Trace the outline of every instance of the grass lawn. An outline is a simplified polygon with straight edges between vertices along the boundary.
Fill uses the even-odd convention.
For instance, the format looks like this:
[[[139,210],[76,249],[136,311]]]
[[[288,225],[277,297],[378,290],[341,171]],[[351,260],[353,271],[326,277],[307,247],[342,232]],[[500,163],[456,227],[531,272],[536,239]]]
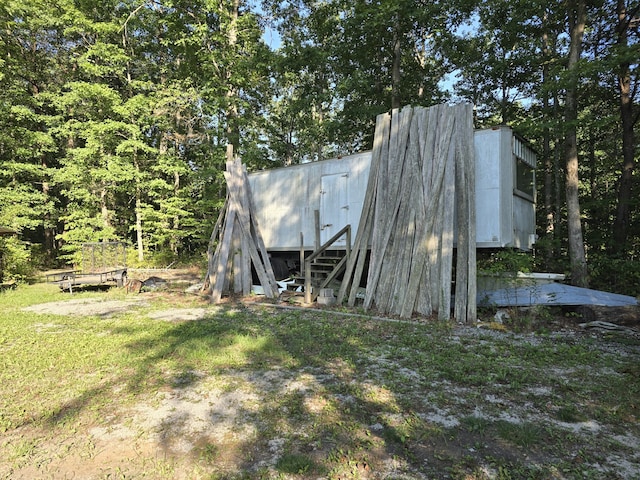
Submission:
[[[518,333],[459,327],[420,319],[404,322],[331,312],[273,308],[256,303],[230,303],[213,306],[196,297],[175,293],[148,293],[127,296],[120,288],[105,292],[61,293],[55,286],[38,284],[0,293],[0,478],[191,479],[361,478],[428,479],[640,479],[640,343],[638,336],[590,334],[574,329],[543,328],[537,333]]]

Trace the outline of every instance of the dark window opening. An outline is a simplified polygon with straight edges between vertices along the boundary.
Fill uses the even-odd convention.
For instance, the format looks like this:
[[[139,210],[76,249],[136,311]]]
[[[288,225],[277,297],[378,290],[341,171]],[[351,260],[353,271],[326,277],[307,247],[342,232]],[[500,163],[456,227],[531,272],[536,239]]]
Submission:
[[[535,201],[535,170],[521,159],[514,156],[516,169],[515,170],[515,193],[516,193],[532,201]]]

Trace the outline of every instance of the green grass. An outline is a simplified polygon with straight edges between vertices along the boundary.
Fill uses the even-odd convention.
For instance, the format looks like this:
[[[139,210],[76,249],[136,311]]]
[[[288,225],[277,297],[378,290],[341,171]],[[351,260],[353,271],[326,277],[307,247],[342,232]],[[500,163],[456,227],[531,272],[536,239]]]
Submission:
[[[278,471],[291,474],[298,474],[317,473],[318,467],[313,460],[313,459],[306,455],[302,454],[286,454],[279,458],[275,466]]]
[[[33,285],[0,294],[0,432],[9,440],[0,440],[0,479],[33,464],[47,466],[67,458],[100,459],[104,452],[87,440],[91,427],[127,424],[139,404],[160,404],[163,394],[217,387],[223,395],[249,391],[253,397],[242,419],[254,433],[247,438],[185,438],[196,445],[187,456],[166,448],[161,455],[138,452],[132,467],[114,466],[104,476],[127,478],[149,470],[155,478],[170,478],[178,470],[191,472],[193,478],[361,478],[394,465],[394,473],[439,478],[485,478],[481,472],[494,472],[494,478],[591,478],[604,466],[615,479],[615,465],[607,465],[598,452],[605,451],[640,464],[614,435],[628,434],[639,438],[638,416],[640,344],[627,338],[619,342],[610,338],[458,331],[450,326],[426,322],[389,322],[322,312],[289,311],[250,305],[210,306],[192,296],[141,296],[147,303],[113,316],[72,316],[33,313],[22,309],[28,305],[72,299],[127,300],[120,290],[69,295],[47,285]],[[146,315],[153,310],[194,306],[208,309],[207,317],[196,321],[158,321]],[[567,429],[566,424],[579,425],[598,423],[598,431]],[[436,416],[458,418],[458,426],[437,422]],[[505,419],[505,414],[526,417],[516,423]],[[579,464],[568,452],[581,451]]]

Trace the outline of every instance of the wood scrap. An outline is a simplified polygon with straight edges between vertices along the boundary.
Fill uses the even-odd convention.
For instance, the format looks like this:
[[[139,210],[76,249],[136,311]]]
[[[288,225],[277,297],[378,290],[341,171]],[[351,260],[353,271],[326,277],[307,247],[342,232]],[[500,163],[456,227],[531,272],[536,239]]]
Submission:
[[[619,325],[609,322],[597,320],[593,321],[584,323],[580,323],[579,326],[584,329],[596,330],[606,332],[617,332],[636,335],[638,332],[631,328],[625,326]]]

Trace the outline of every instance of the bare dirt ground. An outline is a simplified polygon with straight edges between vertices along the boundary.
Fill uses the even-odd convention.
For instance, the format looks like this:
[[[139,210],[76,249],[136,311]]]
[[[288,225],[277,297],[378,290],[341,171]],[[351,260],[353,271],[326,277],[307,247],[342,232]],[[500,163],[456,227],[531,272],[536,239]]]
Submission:
[[[295,475],[282,475],[273,468],[286,452],[291,438],[304,439],[312,430],[311,426],[298,425],[299,431],[290,432],[291,425],[282,425],[282,433],[266,439],[261,438],[260,409],[274,399],[293,394],[297,395],[308,412],[319,415],[328,408],[328,402],[347,408],[355,401],[350,395],[327,397],[326,385],[337,381],[344,366],[336,366],[336,372],[320,372],[308,368],[241,371],[229,371],[213,377],[199,371],[177,374],[172,387],[159,390],[153,398],[147,398],[82,431],[68,432],[66,437],[50,437],[38,446],[42,455],[34,455],[29,463],[10,470],[0,468],[0,478],[104,479],[109,478],[300,478]],[[451,409],[425,408],[416,415],[436,428],[451,428],[459,425],[464,412],[474,411],[478,418],[499,419],[516,423],[534,420],[543,425],[554,425],[566,430],[567,435],[591,437],[607,436],[609,441],[627,445],[630,453],[626,458],[617,455],[607,458],[602,471],[614,464],[619,479],[640,479],[640,438],[633,432],[623,434],[608,431],[596,421],[562,423],[533,406],[542,398],[551,397],[551,392],[544,390],[528,392],[533,402],[520,404],[492,395],[482,399],[483,405],[471,406],[465,397],[479,398],[470,392],[450,389]],[[120,300],[80,299],[70,298],[57,302],[32,306],[27,309],[35,313],[65,315],[93,315],[109,317],[146,304],[145,294]],[[334,478],[394,478],[398,479],[451,478],[447,476],[429,477],[415,471],[402,459],[376,447],[375,441],[368,455],[379,467],[374,475],[366,463],[345,465],[345,471]],[[199,320],[219,307],[205,305],[192,308],[171,308],[150,313],[150,317],[161,321],[184,322]],[[357,380],[372,398],[383,400],[388,393],[382,383],[371,380],[384,375],[388,367],[386,358],[372,358],[371,378]],[[461,327],[453,338],[479,335],[479,329]],[[322,448],[317,439],[309,437],[306,449],[311,456]],[[387,427],[372,421],[367,434],[375,438]],[[502,478],[487,465],[485,477],[480,472],[468,479]],[[638,347],[621,348],[618,353],[640,359]],[[172,281],[191,283],[198,280],[193,274],[172,277]],[[450,444],[450,454],[464,456],[473,452],[459,450],[455,444]],[[387,419],[387,425],[400,424],[408,419],[399,416]],[[588,462],[577,452],[563,452],[579,462]],[[404,373],[410,391],[411,379],[418,373],[408,370]],[[161,272],[141,272],[136,277],[161,276]],[[30,432],[23,431],[14,434],[27,439]],[[214,476],[211,471],[223,471],[228,476]],[[248,467],[256,475],[241,476]]]

